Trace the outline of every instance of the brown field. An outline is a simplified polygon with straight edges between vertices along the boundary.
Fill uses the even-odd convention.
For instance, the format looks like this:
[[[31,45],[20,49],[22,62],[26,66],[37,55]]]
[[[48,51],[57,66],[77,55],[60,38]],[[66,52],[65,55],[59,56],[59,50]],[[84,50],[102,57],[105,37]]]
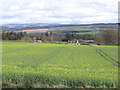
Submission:
[[[46,28],[42,29],[36,29],[26,30],[22,30],[22,32],[45,32],[49,30],[49,28]]]

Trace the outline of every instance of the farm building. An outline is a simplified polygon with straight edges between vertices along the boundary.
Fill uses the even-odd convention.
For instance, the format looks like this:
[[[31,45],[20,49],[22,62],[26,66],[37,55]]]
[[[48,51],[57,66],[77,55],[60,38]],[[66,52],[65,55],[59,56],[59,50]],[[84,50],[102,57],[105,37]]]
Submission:
[[[40,40],[34,40],[34,43],[42,43],[42,41]]]
[[[73,44],[80,45],[79,41],[77,40],[70,40],[72,41],[68,40],[68,44]]]
[[[83,40],[83,44],[88,45],[95,43],[94,42],[94,40]]]
[[[95,41],[93,40],[84,40],[85,43],[93,43]]]

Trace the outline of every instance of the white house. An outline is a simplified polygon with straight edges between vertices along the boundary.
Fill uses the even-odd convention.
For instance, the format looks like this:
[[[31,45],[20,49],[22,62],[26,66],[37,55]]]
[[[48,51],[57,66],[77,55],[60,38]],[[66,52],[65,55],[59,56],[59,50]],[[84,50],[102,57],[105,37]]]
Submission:
[[[77,40],[70,40],[72,41],[68,40],[68,44],[73,44],[80,45],[79,41]]]

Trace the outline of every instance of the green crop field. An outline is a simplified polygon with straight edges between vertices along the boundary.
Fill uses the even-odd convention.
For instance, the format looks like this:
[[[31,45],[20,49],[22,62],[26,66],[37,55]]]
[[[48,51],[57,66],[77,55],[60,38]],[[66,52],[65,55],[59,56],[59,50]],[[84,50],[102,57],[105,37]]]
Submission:
[[[96,88],[94,87],[103,88],[103,87],[107,88],[111,87],[114,88],[118,87],[118,47],[116,46],[99,46],[95,47],[84,45],[75,45],[55,44],[41,44],[31,43],[11,42],[3,42],[2,47],[2,77],[3,87],[24,87],[43,88],[48,87],[46,88],[52,87],[56,88],[69,87],[90,88]]]
[[[75,33],[74,31],[81,31],[83,32],[78,32],[78,34],[95,34],[101,32],[92,26],[66,26],[64,27],[51,27],[49,31],[53,31],[51,32],[56,33],[65,32],[66,31],[70,33],[70,31],[73,31]],[[85,31],[89,31],[90,32],[85,32]],[[97,31],[96,32],[96,30],[97,30]]]
[[[93,30],[93,26],[68,26],[64,27],[54,27],[50,28],[51,32],[53,30],[72,30],[76,31],[77,29],[77,31],[82,30]]]

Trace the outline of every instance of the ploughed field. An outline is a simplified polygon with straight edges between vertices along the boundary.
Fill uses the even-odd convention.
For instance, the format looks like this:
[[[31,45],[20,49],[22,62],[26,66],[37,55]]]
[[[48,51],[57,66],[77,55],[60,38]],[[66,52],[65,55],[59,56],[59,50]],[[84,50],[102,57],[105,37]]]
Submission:
[[[83,45],[75,45],[55,44],[43,44],[31,43],[11,42],[3,42],[2,45],[2,77],[3,87],[31,87],[35,88],[35,87],[39,88],[50,87],[56,88],[69,87],[92,88],[93,87],[104,88],[111,87],[115,88],[118,87],[118,47],[116,46],[101,46],[95,47]]]

